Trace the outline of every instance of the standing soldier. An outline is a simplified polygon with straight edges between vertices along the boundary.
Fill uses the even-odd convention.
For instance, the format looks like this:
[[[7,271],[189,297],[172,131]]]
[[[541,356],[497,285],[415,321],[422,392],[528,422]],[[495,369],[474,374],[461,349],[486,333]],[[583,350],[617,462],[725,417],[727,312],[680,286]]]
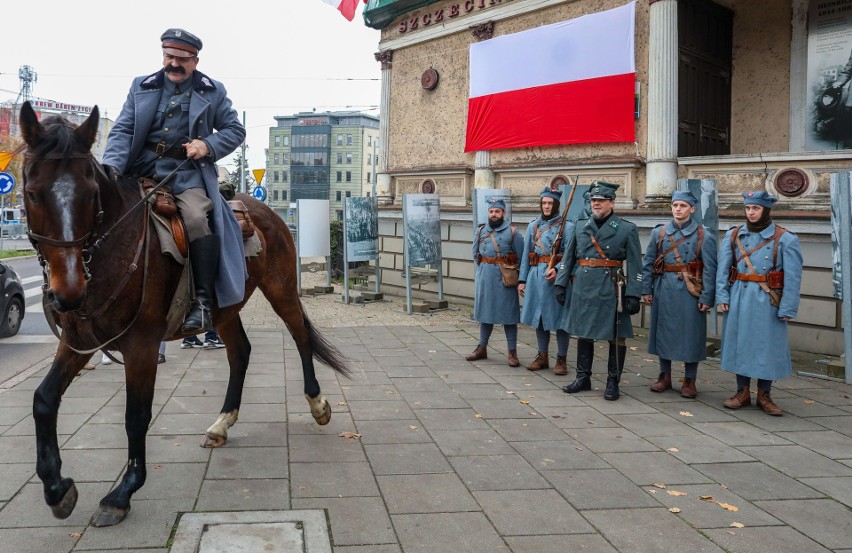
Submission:
[[[799,304],[803,262],[798,238],[792,233],[774,223],[771,218],[771,208],[777,199],[763,191],[743,193],[746,224],[734,227],[727,232],[720,251],[716,282],[716,304],[724,315],[721,368],[737,375],[737,393],[724,402],[725,408],[736,409],[751,405],[750,388],[751,378],[758,378],[757,405],[767,414],[779,417],[783,412],[770,398],[772,381],[791,376],[792,368],[788,340],[787,322],[796,317]]]
[[[668,224],[658,226],[652,231],[643,262],[643,302],[652,306],[648,351],[659,357],[660,372],[657,382],[651,385],[651,391],[660,393],[672,388],[671,369],[673,359],[683,361],[685,365],[685,376],[680,396],[692,399],[697,396],[696,382],[698,362],[706,358],[706,312],[710,310],[714,302],[717,248],[715,234],[698,225],[692,218],[697,200],[691,192],[677,191],[672,194],[672,219]]]
[[[609,340],[609,347],[607,383],[604,396],[606,400],[616,400],[620,397],[619,384],[626,353],[625,339],[633,336],[630,315],[638,313],[640,307],[639,302],[642,287],[641,250],[636,226],[613,213],[615,193],[619,185],[595,180],[590,189],[592,217],[578,220],[566,248],[563,261],[564,268],[560,268],[556,281],[557,301],[564,305],[571,276],[573,280],[566,330],[577,338],[577,364],[575,381],[562,388],[563,392],[572,393],[591,389],[591,376],[594,353],[594,340]]]
[[[524,241],[524,250],[521,262],[518,291],[525,299],[521,316],[521,322],[535,328],[538,345],[538,354],[535,359],[526,369],[536,371],[549,368],[548,350],[551,330],[556,330],[557,344],[557,355],[554,375],[567,375],[567,353],[570,336],[562,327],[566,315],[567,307],[556,303],[555,293],[556,267],[547,270],[551,259],[555,255],[557,264],[561,259],[569,236],[573,230],[573,224],[566,222],[563,229],[560,211],[560,191],[545,187],[540,194],[540,215],[529,224]],[[563,238],[556,243],[561,229]]]
[[[517,272],[514,273],[514,282],[504,283],[500,265],[511,265],[518,266],[518,254],[523,251],[523,239],[515,226],[504,220],[506,207],[502,199],[491,200],[488,211],[488,224],[480,225],[473,243],[473,258],[476,265],[474,319],[480,323],[480,336],[478,346],[465,360],[473,361],[487,358],[487,345],[495,324],[503,324],[508,346],[508,365],[514,367],[521,366],[517,356],[517,325],[519,321],[519,306]]]

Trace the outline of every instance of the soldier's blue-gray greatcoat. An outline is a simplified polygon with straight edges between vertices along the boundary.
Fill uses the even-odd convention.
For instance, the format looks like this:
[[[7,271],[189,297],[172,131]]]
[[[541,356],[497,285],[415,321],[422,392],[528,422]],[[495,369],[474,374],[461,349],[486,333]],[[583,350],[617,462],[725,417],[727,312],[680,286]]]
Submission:
[[[776,266],[773,270],[773,260],[774,241],[769,242],[748,256],[757,274],[765,274],[772,270],[784,272],[783,296],[777,309],[770,304],[770,296],[755,282],[736,280],[732,285],[728,285],[729,269],[733,261],[741,256],[737,246],[731,247],[732,228],[726,234],[720,248],[716,281],[716,304],[728,304],[730,309],[724,316],[721,366],[723,370],[749,377],[767,380],[779,380],[791,375],[792,371],[788,339],[787,323],[778,317],[796,318],[799,304],[803,262],[798,237],[787,231],[780,237]],[[773,236],[776,230],[776,224],[772,223],[760,233],[750,232],[745,224],[740,227],[738,235],[746,252]],[[737,262],[737,270],[745,275],[751,273],[744,259]]]
[[[514,226],[504,221],[502,225],[494,229],[487,224],[480,227],[474,239],[472,253],[476,265],[474,319],[480,323],[509,325],[518,323],[520,319],[519,301],[517,287],[506,287],[502,285],[500,270],[496,264],[479,262],[479,258],[493,258],[513,253],[520,257],[524,247],[522,235]],[[499,248],[499,255],[490,236],[493,236]]]
[[[663,265],[673,266],[693,262],[698,257],[699,225],[691,218],[682,229],[677,227],[673,220],[652,230],[643,261],[643,295],[653,295],[648,351],[664,359],[688,362],[697,362],[706,358],[706,334],[707,314],[698,310],[698,302],[712,307],[715,296],[717,257],[717,243],[714,232],[704,228],[700,256],[703,263],[703,290],[700,297],[694,297],[688,291],[680,272],[664,272],[655,275],[653,271],[655,261],[660,254],[669,251],[675,243],[684,238],[677,248],[680,258],[679,262],[673,251],[668,252],[663,259]]]
[[[610,340],[615,338],[616,290],[610,275],[616,276],[616,268],[579,266],[578,259],[601,259],[591,240],[595,238],[608,259],[625,261],[624,271],[626,275],[625,296],[640,297],[642,288],[642,254],[636,226],[613,213],[600,229],[592,218],[578,220],[567,244],[562,264],[555,284],[568,288],[571,274],[574,278],[566,329],[572,336],[596,340]],[[629,314],[624,310],[619,314],[618,337],[629,338],[633,336],[632,326]]]
[[[209,158],[188,161],[202,174],[207,195],[213,202],[210,227],[220,238],[220,261],[215,286],[217,304],[222,308],[242,301],[247,274],[241,232],[235,217],[218,191],[218,173],[214,162],[232,153],[243,141],[245,132],[222,83],[212,79],[195,70],[192,76],[192,93],[186,107],[189,112],[189,139],[200,138],[208,145]],[[160,103],[164,74],[162,70],[152,75],[135,78],[122,109],[110,133],[103,159],[103,164],[114,166],[124,175],[143,152]]]
[[[554,242],[558,234],[562,220],[561,215],[548,220],[538,217],[530,223],[525,234],[523,255],[521,261],[519,281],[526,283],[523,308],[521,314],[521,322],[537,329],[540,321],[546,331],[563,329],[566,322],[570,293],[570,282],[566,294],[566,305],[559,305],[555,298],[555,284],[545,279],[548,263],[544,261],[531,266],[530,254],[547,258],[555,254],[562,254],[573,230],[573,223],[566,222],[558,252],[552,252]]]

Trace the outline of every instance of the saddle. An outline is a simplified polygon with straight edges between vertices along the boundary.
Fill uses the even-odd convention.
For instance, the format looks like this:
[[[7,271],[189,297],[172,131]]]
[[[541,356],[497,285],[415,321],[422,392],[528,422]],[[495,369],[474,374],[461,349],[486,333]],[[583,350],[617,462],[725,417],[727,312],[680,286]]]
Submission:
[[[188,257],[188,242],[186,229],[183,221],[179,214],[170,186],[164,185],[155,192],[152,209],[158,215],[168,222],[178,250],[183,257]],[[231,209],[239,225],[243,241],[249,240],[257,233],[247,207],[242,200],[228,200],[227,204]],[[145,195],[158,184],[155,180],[143,177],[138,179]]]

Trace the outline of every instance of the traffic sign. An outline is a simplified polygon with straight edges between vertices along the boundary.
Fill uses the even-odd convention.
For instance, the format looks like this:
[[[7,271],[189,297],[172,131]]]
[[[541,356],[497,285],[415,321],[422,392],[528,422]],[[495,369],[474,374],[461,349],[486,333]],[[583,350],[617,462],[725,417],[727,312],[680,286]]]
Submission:
[[[15,187],[15,180],[13,176],[9,173],[4,172],[0,172],[0,195],[4,195],[10,193]]]
[[[265,188],[261,186],[255,186],[252,192],[252,196],[257,199],[261,201],[265,201],[267,197],[267,192]]]

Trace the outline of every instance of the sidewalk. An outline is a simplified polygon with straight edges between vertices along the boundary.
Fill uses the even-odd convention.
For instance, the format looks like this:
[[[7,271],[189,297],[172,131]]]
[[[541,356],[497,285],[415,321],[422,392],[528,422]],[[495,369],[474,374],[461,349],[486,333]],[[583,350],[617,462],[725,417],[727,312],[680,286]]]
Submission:
[[[755,408],[729,411],[721,403],[734,392],[734,379],[711,361],[700,364],[697,400],[685,400],[675,391],[654,395],[647,388],[657,375],[656,360],[645,353],[643,338],[630,341],[620,401],[603,401],[606,350],[598,344],[594,390],[569,397],[558,389],[571,378],[507,367],[502,329],[496,328],[487,360],[471,364],[463,359],[475,346],[479,327],[467,320],[471,308],[462,306],[428,317],[403,314],[403,300],[359,306],[339,304],[337,295],[303,299],[313,322],[351,359],[352,379],[338,378],[326,367],[318,367],[318,378],[335,414],[327,427],[315,425],[303,396],[300,363],[293,341],[262,299],[252,300],[243,317],[253,349],[240,417],[224,447],[213,450],[198,448],[204,430],[214,421],[223,401],[228,370],[224,350],[180,350],[177,342],[168,344],[167,363],[159,367],[153,422],[148,437],[148,483],[135,495],[128,519],[112,529],[87,526],[99,500],[117,480],[125,462],[123,368],[103,365],[78,377],[65,394],[58,422],[64,475],[76,480],[80,496],[75,512],[66,520],[55,520],[43,502],[41,484],[35,475],[35,440],[31,412],[32,392],[43,376],[43,370],[0,395],[0,547],[3,552],[167,552],[177,518],[184,512],[326,509],[335,553],[488,552],[539,553],[560,552],[852,552],[852,387],[842,384],[795,376],[776,385],[772,396],[787,414],[770,418]],[[518,350],[523,364],[535,356],[535,332],[522,327]],[[572,340],[568,363],[573,366],[575,348]]]

